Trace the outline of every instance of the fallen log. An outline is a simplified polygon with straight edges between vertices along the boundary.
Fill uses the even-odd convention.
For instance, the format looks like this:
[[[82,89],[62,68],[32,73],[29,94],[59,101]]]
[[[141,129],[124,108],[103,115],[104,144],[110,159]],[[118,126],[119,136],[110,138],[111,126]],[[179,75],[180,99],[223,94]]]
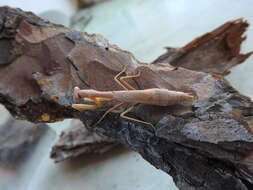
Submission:
[[[0,62],[0,102],[16,117],[34,122],[53,122],[67,118],[79,118],[86,127],[126,145],[138,152],[153,165],[171,175],[176,184],[181,190],[228,189],[234,190],[241,189],[253,189],[252,151],[253,147],[252,122],[252,104],[251,100],[234,89],[224,78],[222,74],[226,74],[231,67],[244,61],[251,53],[243,55],[239,53],[240,45],[243,40],[241,36],[248,24],[241,19],[229,22],[208,35],[194,41],[180,50],[185,52],[190,51],[178,60],[185,60],[176,65],[177,60],[167,55],[165,62],[163,57],[149,65],[140,62],[130,53],[110,44],[101,35],[91,35],[71,30],[62,26],[53,24],[43,20],[31,13],[3,6],[0,10],[0,47],[1,51]],[[93,89],[105,91],[121,90],[113,78],[126,67],[126,74],[140,73],[140,77],[129,81],[136,89],[163,88],[190,93],[197,97],[195,101],[189,104],[182,104],[166,107],[147,105],[139,105],[128,115],[152,123],[155,129],[142,124],[120,118],[118,113],[109,113],[101,123],[95,124],[108,108],[89,111],[77,111],[70,106],[75,102],[73,95],[73,89],[75,85],[83,89]],[[195,66],[193,61],[186,65],[188,59],[193,59],[201,57],[201,66]],[[204,70],[205,64],[212,65],[212,70]],[[212,59],[205,60],[210,53]],[[108,107],[112,106],[116,102],[111,102]],[[218,49],[223,47],[222,54]]]

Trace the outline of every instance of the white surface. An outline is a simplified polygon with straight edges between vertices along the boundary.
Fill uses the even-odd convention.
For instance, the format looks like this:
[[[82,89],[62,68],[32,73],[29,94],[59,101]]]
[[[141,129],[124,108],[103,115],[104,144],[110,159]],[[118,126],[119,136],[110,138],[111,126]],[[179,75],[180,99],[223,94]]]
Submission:
[[[229,20],[241,17],[245,17],[253,25],[252,0],[246,0],[242,1],[234,0],[213,0],[211,1],[203,0],[117,0],[98,5],[97,7],[93,8],[93,19],[89,24],[85,30],[92,33],[100,33],[106,36],[111,42],[116,44],[122,48],[132,52],[141,60],[147,62],[151,61],[164,52],[163,47],[167,46],[176,47],[182,46],[190,41],[194,38],[211,30]],[[24,167],[22,176],[31,176],[22,178],[24,185],[17,188],[20,190],[26,189],[31,190],[42,190],[46,189],[51,190],[57,189],[66,190],[74,189],[101,190],[169,190],[174,190],[175,186],[171,184],[171,178],[166,174],[154,168],[140,157],[137,153],[119,150],[98,157],[80,158],[72,161],[59,164],[54,164],[49,158],[50,147],[54,140],[50,139],[47,143],[41,144],[36,151],[32,160],[41,160],[35,167],[29,163]],[[42,1],[28,0],[1,0],[0,4],[7,4],[24,8],[26,10],[32,10],[39,14],[48,10],[58,10],[62,11],[69,16],[72,12],[73,8],[67,8],[70,1],[56,0],[46,0]],[[229,78],[236,87],[246,94],[252,95],[253,86],[251,73],[253,69],[251,63],[253,59],[251,58],[244,64],[234,69]],[[248,32],[249,36],[243,47],[243,51],[248,51],[253,49],[253,32],[251,26]],[[53,124],[53,128],[59,133],[60,125],[67,127],[70,121],[63,121],[65,122]],[[41,149],[45,151],[41,155]],[[27,175],[30,173],[34,175]]]
[[[40,166],[35,174],[39,178],[30,183],[28,190],[34,190],[55,189],[68,190],[72,189],[77,190],[130,190],[150,190],[157,189],[157,187],[162,190],[166,190],[170,187],[172,182],[168,179],[168,175],[154,168],[148,163],[142,159],[140,155],[134,152],[130,152],[126,150],[117,150],[119,151],[110,152],[100,156],[96,156],[85,158],[84,156],[69,162],[67,162],[55,165],[52,160],[45,158],[44,162]],[[171,190],[175,190],[175,188],[170,188]]]

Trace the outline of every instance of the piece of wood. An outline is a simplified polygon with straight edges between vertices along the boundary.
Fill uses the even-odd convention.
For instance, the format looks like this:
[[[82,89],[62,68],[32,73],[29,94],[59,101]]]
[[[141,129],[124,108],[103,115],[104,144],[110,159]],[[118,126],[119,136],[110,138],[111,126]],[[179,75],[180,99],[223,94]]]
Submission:
[[[244,62],[253,52],[251,52],[244,54],[240,54],[240,44],[247,38],[242,36],[248,26],[248,23],[242,19],[236,19],[238,20],[233,20],[226,23],[211,32],[205,34],[197,38],[183,47],[179,49],[167,47],[167,52],[156,59],[153,63],[168,63],[176,67],[182,67],[197,71],[200,71],[220,74],[225,75],[229,74],[231,68],[239,64]]]
[[[103,135],[99,134],[96,133],[87,129],[80,120],[74,120],[71,122],[71,126],[69,129],[65,130],[60,134],[59,138],[52,148],[52,150],[50,154],[50,157],[56,162],[61,162],[65,160],[80,156],[81,155],[102,154],[116,147],[121,146],[120,144],[113,139],[111,139]]]
[[[49,129],[48,125],[43,123],[37,124],[22,120],[16,120],[12,117],[8,117],[10,118],[5,122],[0,125],[0,143],[1,141],[0,148],[0,166],[7,169],[18,169],[23,166],[24,162],[32,155],[38,143],[43,137],[44,135]]]
[[[225,61],[229,68],[247,58],[250,54],[243,55],[239,54],[242,33],[248,25],[242,20],[230,21],[221,28],[227,25],[237,27],[227,27],[216,34],[212,33],[191,43],[201,47],[201,51],[191,45],[184,46],[185,51],[190,49],[187,60],[195,56],[203,58],[201,62],[208,61],[201,53],[217,55],[217,65],[213,71],[204,72],[205,63],[201,64],[202,69],[194,69],[194,65],[185,68],[172,66],[167,63],[145,64],[141,63],[130,53],[122,50],[114,45],[110,45],[106,39],[99,35],[89,35],[46,22],[32,14],[3,6],[0,10],[0,47],[2,54],[0,58],[0,101],[11,113],[17,117],[35,122],[52,122],[66,118],[79,118],[89,128],[128,146],[139,153],[154,166],[166,172],[172,176],[177,186],[182,190],[220,190],[227,189],[236,190],[253,189],[252,151],[253,147],[252,122],[253,108],[251,100],[238,92],[220,75],[214,73]],[[112,78],[125,67],[128,75],[140,72],[140,77],[129,82],[137,89],[163,88],[191,93],[199,97],[191,104],[184,104],[166,107],[139,105],[129,115],[154,124],[155,130],[144,125],[119,118],[119,114],[111,113],[98,125],[94,125],[106,109],[79,112],[71,108],[71,104],[75,102],[73,98],[73,87],[78,86],[84,89],[109,90],[119,90],[120,88]],[[226,46],[228,42],[233,42],[233,59],[227,59],[227,53],[221,53],[216,48]],[[220,40],[220,46],[208,46],[207,40],[211,42],[224,36],[223,31],[227,34],[232,32],[232,41]],[[233,32],[235,28],[243,28]],[[222,74],[228,71],[224,68]],[[117,102],[112,102],[111,106]]]

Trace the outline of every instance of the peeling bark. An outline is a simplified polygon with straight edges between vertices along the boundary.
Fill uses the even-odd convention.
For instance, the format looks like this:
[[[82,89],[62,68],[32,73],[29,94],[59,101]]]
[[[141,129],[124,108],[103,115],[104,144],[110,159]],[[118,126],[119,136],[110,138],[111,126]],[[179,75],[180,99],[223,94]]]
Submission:
[[[187,53],[177,58],[171,54],[166,59],[161,58],[150,65],[141,63],[130,53],[122,50],[99,35],[91,35],[74,31],[51,23],[45,22],[34,15],[20,10],[3,7],[0,11],[0,47],[4,53],[0,57],[0,101],[11,113],[17,117],[35,122],[52,122],[66,118],[79,118],[87,127],[128,146],[139,153],[154,166],[166,172],[172,176],[177,186],[182,190],[220,190],[227,189],[236,190],[253,189],[252,151],[253,147],[252,122],[252,101],[238,92],[220,74],[226,74],[229,69],[245,60],[251,53],[243,55],[239,53],[240,45],[244,38],[240,37],[248,25],[242,20],[230,21],[212,32],[199,38],[179,50]],[[120,118],[118,113],[110,113],[99,125],[95,124],[107,108],[117,103],[112,102],[100,110],[79,112],[70,107],[73,102],[73,87],[78,86],[83,89],[110,90],[121,90],[113,79],[115,75],[125,68],[128,75],[140,72],[141,77],[129,81],[136,89],[157,88],[163,88],[192,93],[198,97],[192,104],[182,104],[166,107],[139,105],[130,113],[131,117],[141,119],[154,124],[156,129]],[[193,62],[196,58],[200,58],[198,62]],[[207,66],[212,69],[205,70]]]
[[[167,52],[156,59],[153,63],[160,63],[158,62],[168,63],[176,67],[182,67],[197,71],[200,71],[214,73],[218,73],[224,75],[229,74],[231,68],[235,66],[244,62],[253,52],[251,52],[244,54],[240,54],[240,44],[247,38],[244,36],[242,36],[249,24],[242,19],[238,19],[230,21],[219,27],[211,32],[205,34],[197,38],[183,47],[179,49],[167,47]]]

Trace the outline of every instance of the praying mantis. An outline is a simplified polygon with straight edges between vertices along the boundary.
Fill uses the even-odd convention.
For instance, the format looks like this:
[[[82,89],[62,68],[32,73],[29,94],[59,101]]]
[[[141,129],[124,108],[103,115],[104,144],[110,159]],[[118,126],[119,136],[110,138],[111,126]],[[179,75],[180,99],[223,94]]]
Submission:
[[[140,72],[134,75],[121,76],[126,70],[126,67],[114,77],[115,82],[125,90],[113,91],[99,91],[92,89],[86,89],[82,90],[76,86],[74,89],[74,99],[83,99],[94,104],[72,104],[73,108],[80,111],[85,110],[95,110],[102,107],[104,102],[108,102],[116,100],[120,103],[115,105],[111,108],[107,110],[97,122],[96,124],[100,123],[105,117],[109,113],[114,111],[125,104],[130,104],[131,106],[121,113],[120,116],[125,119],[144,124],[150,126],[154,128],[154,124],[127,116],[125,115],[132,110],[137,104],[145,104],[161,106],[169,106],[177,104],[182,102],[194,100],[194,96],[188,93],[177,91],[172,91],[167,89],[155,88],[146,89],[142,90],[138,90],[128,83],[127,80],[135,78],[140,77]]]

